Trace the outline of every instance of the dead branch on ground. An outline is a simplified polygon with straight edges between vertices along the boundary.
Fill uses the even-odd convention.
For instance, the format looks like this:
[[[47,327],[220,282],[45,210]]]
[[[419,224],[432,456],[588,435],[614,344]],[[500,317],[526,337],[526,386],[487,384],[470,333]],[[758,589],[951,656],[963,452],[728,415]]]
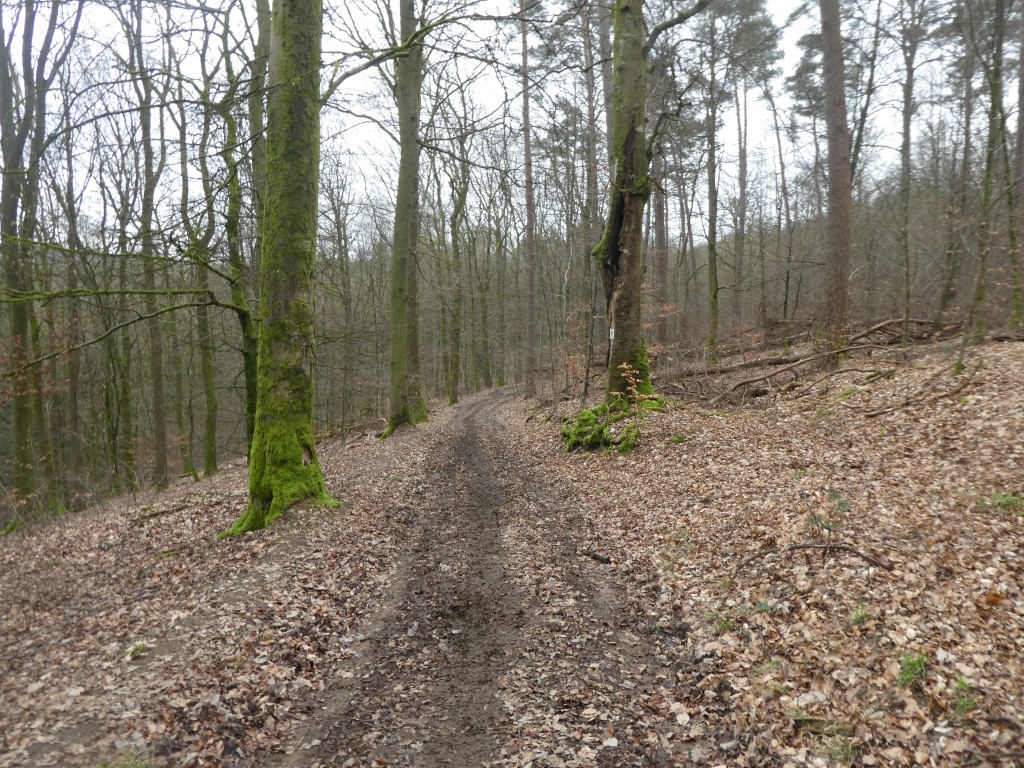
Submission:
[[[946,397],[951,397],[959,393],[969,385],[982,366],[979,362],[970,372],[965,379],[951,389],[932,395],[926,394],[931,384],[946,368],[941,368],[931,376],[910,395],[904,398],[900,403],[864,413],[865,417],[874,417],[899,410],[914,404],[924,402],[933,402]]]
[[[806,550],[823,550],[825,555],[832,551],[839,551],[857,556],[875,566],[891,572],[895,569],[893,565],[862,552],[849,545],[834,543],[826,543],[818,544],[806,543],[804,544],[794,544],[784,548],[773,548],[761,550],[741,561],[734,570],[730,579],[734,580],[741,570],[755,560],[775,554],[787,554],[795,551]]]

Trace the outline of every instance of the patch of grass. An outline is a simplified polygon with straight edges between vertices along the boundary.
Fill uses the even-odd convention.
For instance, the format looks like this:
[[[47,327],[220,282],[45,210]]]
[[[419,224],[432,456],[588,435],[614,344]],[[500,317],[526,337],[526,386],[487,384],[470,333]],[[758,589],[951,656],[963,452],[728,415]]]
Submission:
[[[851,624],[855,626],[861,626],[866,623],[870,616],[863,602],[861,602],[851,616]]]
[[[837,510],[841,513],[848,513],[852,508],[850,502],[833,489],[829,489],[827,492],[828,497],[835,505]]]
[[[685,444],[688,440],[687,436],[682,435],[674,435],[671,439],[671,443],[674,445]]]
[[[792,691],[792,686],[787,683],[783,683],[779,684],[772,684],[767,691],[767,696],[768,700],[771,700],[782,697]]]
[[[857,755],[857,748],[851,739],[847,736],[843,735],[839,735],[831,739],[826,750],[826,755],[831,762],[840,763],[850,763],[856,759]]]
[[[778,670],[781,666],[781,660],[777,659],[773,659],[760,665],[753,670],[751,674],[756,677],[761,677],[772,673]]]
[[[971,695],[973,692],[972,687],[968,681],[962,676],[958,676],[953,689],[956,696],[952,706],[953,710],[960,716],[976,709],[977,705],[976,699]]]
[[[923,682],[926,675],[927,667],[927,656],[923,654],[918,654],[906,653],[901,656],[900,661],[900,671],[897,680],[898,685],[902,688],[919,688]]]
[[[105,760],[100,762],[99,768],[153,768],[154,764],[150,759],[138,753],[133,752],[116,758],[112,761]]]
[[[992,511],[999,514],[1009,514],[1013,513],[1024,516],[1024,498],[1014,492],[997,492],[986,498],[981,502],[984,509]]]
[[[731,620],[726,617],[722,617],[716,621],[714,627],[717,634],[723,634],[735,629],[735,625]]]
[[[794,481],[798,481],[806,477],[807,473],[806,469],[801,468],[793,471],[790,475],[790,480]]]
[[[860,390],[856,387],[849,387],[844,389],[839,393],[831,398],[831,402],[836,403],[844,402],[857,394]]]
[[[811,528],[827,533],[831,533],[837,531],[840,527],[838,523],[813,513],[811,512],[808,524]]]
[[[817,423],[823,422],[834,415],[834,411],[830,408],[825,408],[817,411],[814,415],[813,420]]]

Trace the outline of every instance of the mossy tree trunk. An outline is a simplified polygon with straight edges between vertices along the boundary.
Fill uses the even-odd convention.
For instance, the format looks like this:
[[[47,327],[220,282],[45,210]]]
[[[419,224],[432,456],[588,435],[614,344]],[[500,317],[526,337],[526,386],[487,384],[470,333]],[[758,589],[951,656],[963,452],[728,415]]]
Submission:
[[[391,351],[389,395],[389,420],[384,436],[389,435],[400,426],[425,420],[426,415],[419,381],[416,304],[415,256],[418,234],[419,160],[419,129],[423,59],[421,45],[417,43],[395,61],[395,95],[398,108],[400,155],[392,249],[390,300]],[[413,40],[418,27],[414,0],[402,0],[400,7],[400,32],[403,44]]]
[[[592,254],[600,265],[609,331],[609,352],[606,396],[610,402],[628,393],[631,377],[636,381],[639,394],[651,394],[650,374],[642,323],[641,289],[644,275],[642,240],[645,206],[651,191],[649,172],[651,158],[646,135],[646,105],[648,70],[648,54],[658,36],[703,10],[710,2],[703,0],[653,27],[650,37],[646,40],[642,0],[617,0],[613,13],[614,40],[613,53],[611,157],[613,174],[608,213],[602,240]]]
[[[625,364],[633,370],[647,392],[651,391],[650,378],[641,317],[641,289],[644,273],[642,242],[645,206],[650,193],[649,168],[650,163],[645,130],[648,69],[644,48],[644,24],[641,0],[617,0],[613,13],[612,152],[613,177],[607,218],[602,240],[592,253],[600,265],[609,331],[609,352],[606,396],[610,398],[626,394],[629,383],[621,366]]]
[[[267,138],[267,176],[262,259],[261,325],[258,344],[257,407],[249,470],[250,503],[247,511],[226,534],[235,535],[264,527],[292,505],[305,500],[330,502],[316,454],[313,424],[313,315],[310,302],[311,280],[316,247],[319,152],[319,79],[322,13],[321,0],[275,0],[272,22]]]

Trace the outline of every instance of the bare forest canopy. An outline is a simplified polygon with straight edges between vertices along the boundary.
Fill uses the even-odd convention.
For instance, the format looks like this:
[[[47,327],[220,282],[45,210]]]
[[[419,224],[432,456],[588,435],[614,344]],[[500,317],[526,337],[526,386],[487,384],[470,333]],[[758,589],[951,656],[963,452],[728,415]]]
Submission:
[[[0,201],[0,527],[183,475],[207,474],[246,456],[256,416],[255,380],[268,164],[266,133],[272,10],[267,0],[4,3],[0,15],[0,121],[3,167]],[[609,329],[598,247],[615,186],[612,7],[607,3],[423,3],[413,6],[362,0],[322,8],[319,167],[292,169],[319,183],[312,286],[314,422],[318,434],[382,429],[394,417],[395,335],[399,333],[421,397],[449,399],[485,388],[525,382],[544,392],[578,389],[608,358]],[[651,1],[647,7],[645,147],[651,175],[642,174],[642,333],[655,365],[670,358],[701,367],[728,349],[813,341],[824,332],[830,258],[827,105],[818,7],[794,3],[789,16],[762,0],[716,1],[676,26],[685,6]],[[1021,320],[1019,236],[1024,160],[1022,9],[1010,0],[853,0],[841,3],[843,81],[852,176],[847,325],[857,328],[899,318],[905,340],[930,329],[960,329],[971,343]],[[411,243],[411,279],[395,292],[396,208],[413,211],[400,235]],[[399,182],[404,115],[411,115],[420,167],[410,188]]]

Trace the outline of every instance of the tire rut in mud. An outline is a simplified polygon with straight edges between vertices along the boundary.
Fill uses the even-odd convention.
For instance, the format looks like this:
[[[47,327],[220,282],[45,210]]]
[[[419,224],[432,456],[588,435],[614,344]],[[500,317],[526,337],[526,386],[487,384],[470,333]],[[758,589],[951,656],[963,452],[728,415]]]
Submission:
[[[502,705],[497,695],[499,677],[516,656],[516,634],[525,623],[521,598],[506,571],[499,511],[506,499],[489,450],[478,434],[478,420],[492,397],[464,407],[445,439],[439,440],[423,482],[423,504],[407,558],[400,567],[390,600],[377,619],[362,664],[347,689],[334,692],[336,698],[347,698],[347,705],[330,707],[333,722],[314,749],[321,765],[350,765],[483,766],[494,760],[501,743]]]

